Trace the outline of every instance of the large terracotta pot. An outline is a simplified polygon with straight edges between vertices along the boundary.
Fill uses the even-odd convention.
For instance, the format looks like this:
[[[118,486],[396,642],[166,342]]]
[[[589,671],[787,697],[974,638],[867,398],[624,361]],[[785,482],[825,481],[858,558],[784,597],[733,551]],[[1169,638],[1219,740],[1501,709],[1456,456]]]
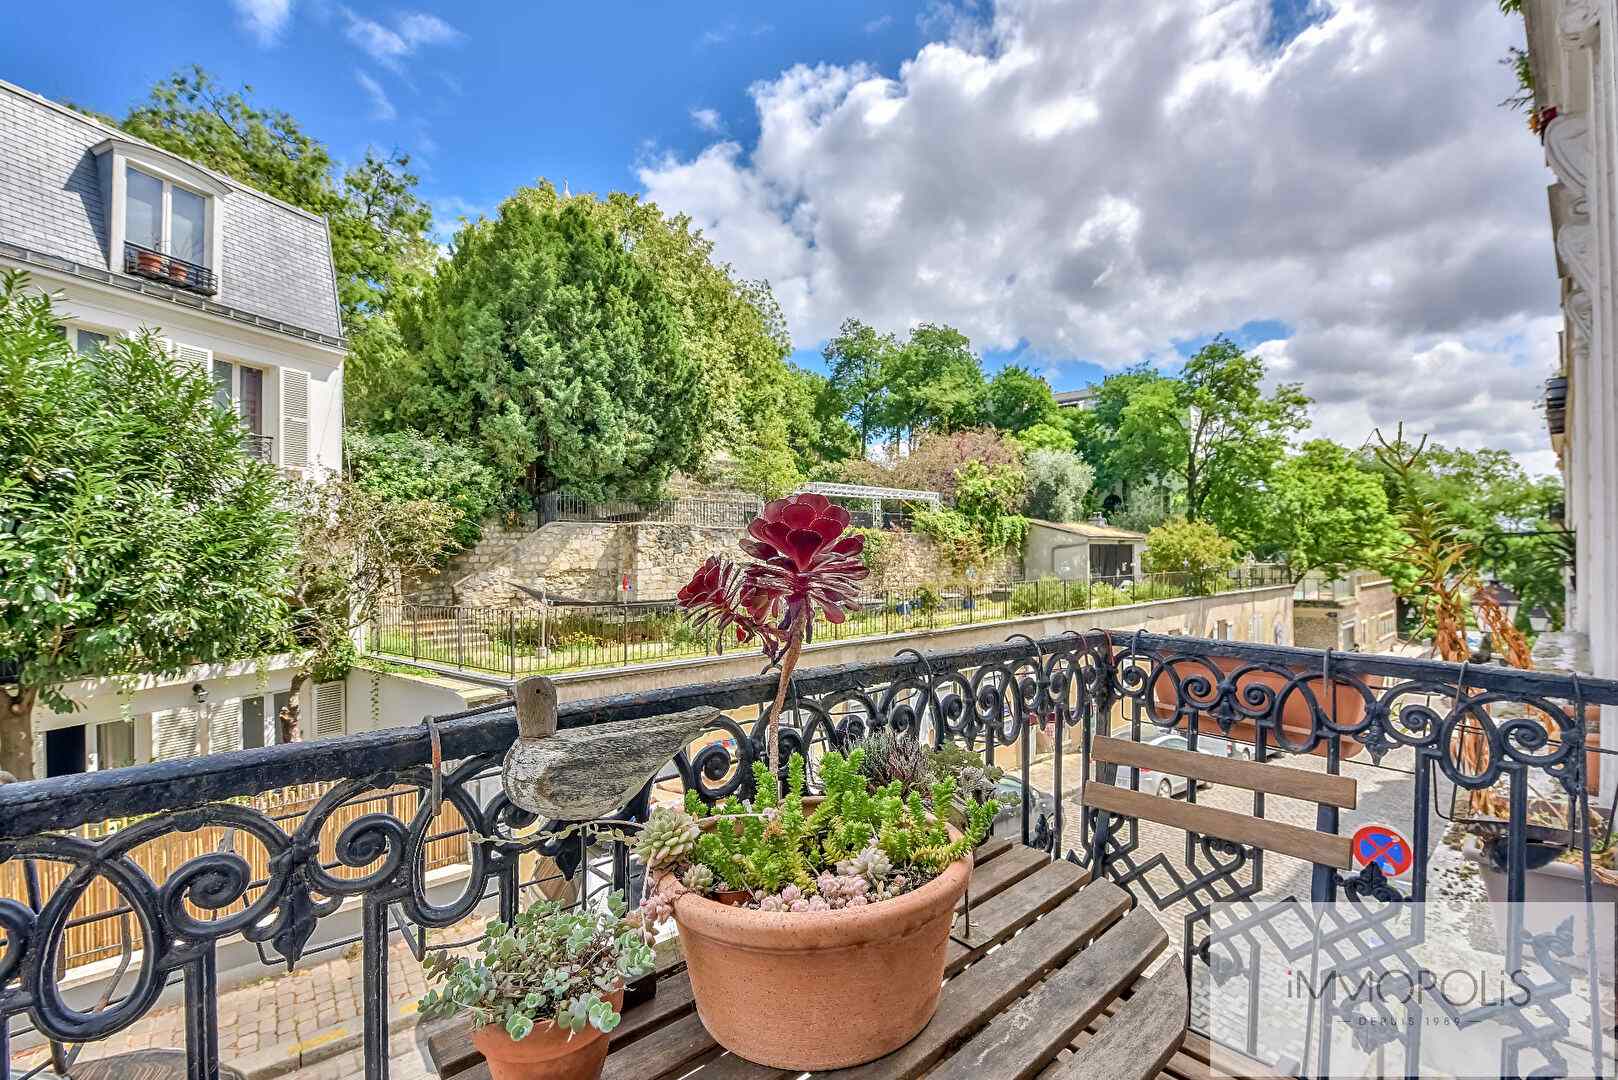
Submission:
[[[569,1038],[570,1032],[549,1021],[535,1026],[523,1040],[512,1040],[502,1027],[490,1025],[472,1030],[473,1045],[486,1058],[492,1080],[596,1080],[601,1074],[609,1048],[608,1036],[589,1026]],[[622,1011],[625,993],[621,990],[610,998],[615,1010]]]
[[[1319,702],[1338,727],[1351,727],[1364,719],[1366,702],[1358,690],[1346,684],[1334,681],[1332,702]],[[1283,704],[1281,722],[1287,745],[1302,746],[1313,726],[1308,696],[1295,690]],[[1250,685],[1262,685],[1280,694],[1288,684],[1286,679],[1270,672],[1255,670],[1243,675],[1237,689]],[[1154,696],[1158,709],[1172,711],[1177,705],[1174,682],[1166,674],[1156,685]],[[1253,742],[1257,728],[1251,720],[1240,717],[1231,729],[1228,737],[1238,744]],[[1205,658],[1227,676],[1250,662],[1231,657],[1210,656]],[[1198,660],[1181,663],[1174,668],[1182,681],[1201,675],[1212,677]],[[1341,757],[1356,758],[1364,752],[1364,744],[1345,736],[1341,741]],[[1198,731],[1205,735],[1222,735],[1211,717],[1205,715]],[[1327,756],[1328,742],[1322,739],[1310,752],[1315,756]],[[1274,731],[1269,734],[1268,746],[1273,750],[1278,747]],[[1319,683],[1317,679],[1308,686],[1318,695]],[[1376,680],[1367,680],[1367,685],[1375,692]],[[1319,674],[1314,668],[1301,674]]]
[[[921,888],[892,900],[831,912],[781,913],[729,906],[689,893],[674,901],[674,910],[699,1016],[717,1042],[736,1055],[762,1065],[795,1071],[823,1071],[867,1063],[894,1051],[915,1037],[933,1017],[940,995],[949,934],[957,906],[971,879],[970,855]]]

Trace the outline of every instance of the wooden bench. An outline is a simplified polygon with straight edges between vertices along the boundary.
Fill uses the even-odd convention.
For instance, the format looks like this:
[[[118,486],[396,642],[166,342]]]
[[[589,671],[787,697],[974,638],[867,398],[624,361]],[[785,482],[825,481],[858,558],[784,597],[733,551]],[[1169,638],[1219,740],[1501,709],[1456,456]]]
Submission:
[[[1096,811],[1145,820],[1343,870],[1352,869],[1351,838],[1142,792],[1086,777],[1081,798],[1087,813]],[[1099,735],[1092,738],[1091,759],[1097,773],[1104,765],[1131,766],[1138,771],[1147,769],[1191,780],[1237,787],[1259,793],[1303,799],[1345,810],[1357,807],[1357,782],[1350,777],[1293,769],[1273,764],[1224,758]],[[1098,839],[1095,850],[1104,868],[1107,844]],[[1105,837],[1107,822],[1099,822],[1100,836]]]
[[[1104,1076],[1111,1080],[1149,1080],[1178,1055],[1187,1031],[1188,999],[1180,965],[1166,956],[1155,975],[1146,972],[1168,947],[1167,936],[1151,912],[1133,909],[1129,895],[1108,882],[1091,883],[1085,869],[1002,839],[978,849],[969,932],[964,916],[957,920],[947,956],[946,979],[937,1014],[917,1038],[888,1057],[861,1067],[816,1076],[836,1080],[1021,1080],[1041,1076]],[[711,1040],[696,1014],[689,981],[677,959],[663,970],[654,999],[627,1010],[613,1037],[602,1080],[785,1080],[798,1074],[757,1065],[729,1054]],[[467,1019],[439,1021],[425,1039],[431,1061],[445,1079],[488,1080],[488,1069],[471,1045]],[[879,1002],[848,1002],[848,1008],[881,1008]]]

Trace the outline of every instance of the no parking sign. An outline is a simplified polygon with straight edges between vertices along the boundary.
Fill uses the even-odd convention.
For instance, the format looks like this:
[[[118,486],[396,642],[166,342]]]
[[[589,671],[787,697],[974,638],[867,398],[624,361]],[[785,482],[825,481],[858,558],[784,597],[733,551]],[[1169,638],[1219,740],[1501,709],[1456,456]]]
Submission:
[[[1385,876],[1392,878],[1407,873],[1413,862],[1413,854],[1410,844],[1401,834],[1389,826],[1377,824],[1362,826],[1353,835],[1351,840],[1352,856],[1355,863],[1362,867],[1376,863]]]

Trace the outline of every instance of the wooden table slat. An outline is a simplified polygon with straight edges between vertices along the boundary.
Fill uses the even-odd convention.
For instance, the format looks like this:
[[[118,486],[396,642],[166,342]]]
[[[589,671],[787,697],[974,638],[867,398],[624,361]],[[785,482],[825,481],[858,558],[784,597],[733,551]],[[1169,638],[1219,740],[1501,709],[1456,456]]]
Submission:
[[[929,1080],[1029,1080],[1073,1041],[1113,998],[1126,989],[1167,945],[1167,935],[1152,913],[1140,907],[1102,936],[1100,940],[995,1019],[929,1076]]]
[[[995,859],[987,865],[975,865],[968,897],[974,905],[988,900],[1004,891],[1012,885],[1032,874],[1051,861],[1048,853],[1019,845],[1016,850],[1007,853]]]
[[[1057,908],[945,985],[937,1013],[915,1040],[881,1060],[860,1067],[816,1076],[818,1080],[908,1080],[918,1077],[1043,978],[1049,970],[1064,963],[1122,916],[1132,904],[1128,895],[1109,882],[1097,882],[1063,901]]]
[[[1053,1073],[1053,1080],[1086,1080],[1102,1074],[1117,1080],[1152,1080],[1174,1055],[1184,1040],[1189,1002],[1184,974],[1179,965],[1166,965],[1144,982],[1102,1030]]]
[[[1008,837],[992,837],[987,840],[974,851],[974,863],[976,867],[980,867],[1014,848],[1023,846]]]
[[[1089,880],[1089,871],[1063,859],[1046,865],[1000,894],[980,904],[974,900],[970,921],[971,935],[967,938],[965,917],[957,918],[946,956],[946,977],[955,975],[990,948],[1041,917],[1084,886]]]

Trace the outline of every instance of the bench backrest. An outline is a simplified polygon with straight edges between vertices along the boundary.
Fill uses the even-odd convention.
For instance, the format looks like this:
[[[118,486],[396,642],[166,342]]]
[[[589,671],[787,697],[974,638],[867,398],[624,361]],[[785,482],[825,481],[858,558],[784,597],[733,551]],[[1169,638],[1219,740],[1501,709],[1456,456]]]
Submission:
[[[1352,869],[1351,838],[1120,787],[1087,777],[1081,798],[1086,809],[1133,817],[1341,869]],[[1353,778],[1288,768],[1274,764],[1236,760],[1098,735],[1092,739],[1091,760],[1098,768],[1107,764],[1133,767],[1267,794],[1304,799],[1349,810],[1357,807],[1357,783]]]

